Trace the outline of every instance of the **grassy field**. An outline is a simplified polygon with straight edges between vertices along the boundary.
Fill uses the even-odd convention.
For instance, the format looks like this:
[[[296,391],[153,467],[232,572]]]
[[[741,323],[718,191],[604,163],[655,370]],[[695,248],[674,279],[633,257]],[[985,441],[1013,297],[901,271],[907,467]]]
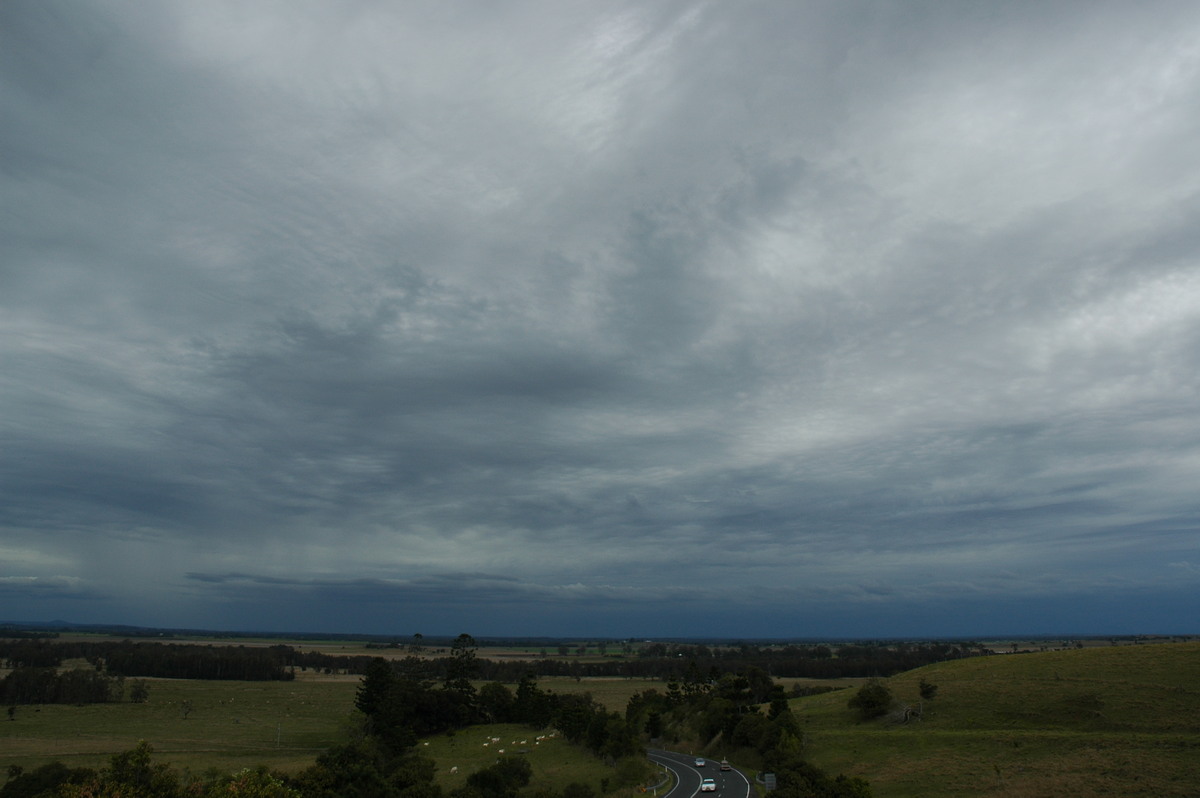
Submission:
[[[1004,655],[936,664],[885,681],[898,700],[917,704],[921,678],[938,686],[937,697],[925,704],[924,721],[903,725],[885,720],[861,722],[846,706],[851,690],[794,700],[792,704],[808,736],[811,761],[828,770],[868,778],[878,796],[1024,796],[1200,796],[1200,643],[1181,643]]]
[[[599,794],[610,794],[619,781],[616,771],[582,749],[567,743],[551,732],[535,732],[524,726],[509,724],[497,724],[475,727],[449,735],[442,735],[423,742],[421,752],[438,763],[438,781],[446,789],[464,786],[468,774],[493,764],[500,756],[521,756],[527,758],[533,768],[533,778],[528,789],[546,788],[559,792],[568,784],[575,782],[591,785]],[[639,760],[629,775],[630,779],[644,781],[654,772]],[[637,789],[631,786],[628,791],[632,793]]]
[[[0,770],[16,763],[28,769],[57,759],[70,766],[102,767],[113,753],[133,748],[141,738],[150,742],[156,751],[156,760],[199,773],[213,767],[225,773],[260,764],[293,772],[311,764],[320,751],[344,739],[345,723],[351,711],[358,680],[299,680],[291,682],[229,682],[151,679],[149,701],[143,704],[119,703],[78,706],[66,705],[18,706],[13,721],[0,721]],[[191,710],[184,718],[185,702],[190,702]]]
[[[593,699],[602,705],[609,711],[624,713],[630,697],[648,689],[654,689],[662,693],[666,693],[666,684],[660,681],[644,679],[606,678],[585,678],[578,681],[568,677],[545,677],[538,680],[538,684],[541,689],[563,694],[590,693]]]

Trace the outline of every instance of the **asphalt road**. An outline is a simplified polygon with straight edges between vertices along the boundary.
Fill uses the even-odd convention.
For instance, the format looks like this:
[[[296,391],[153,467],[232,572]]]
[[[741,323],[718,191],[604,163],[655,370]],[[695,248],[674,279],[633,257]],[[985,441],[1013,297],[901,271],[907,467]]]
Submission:
[[[707,760],[704,767],[695,767],[695,756],[660,750],[649,750],[647,754],[650,760],[669,769],[676,777],[676,784],[672,789],[662,795],[661,798],[696,798],[714,796],[721,798],[751,798],[751,781],[742,773],[736,769],[721,771],[719,767],[719,760]],[[715,793],[699,793],[701,782],[705,777],[714,779],[718,788]]]

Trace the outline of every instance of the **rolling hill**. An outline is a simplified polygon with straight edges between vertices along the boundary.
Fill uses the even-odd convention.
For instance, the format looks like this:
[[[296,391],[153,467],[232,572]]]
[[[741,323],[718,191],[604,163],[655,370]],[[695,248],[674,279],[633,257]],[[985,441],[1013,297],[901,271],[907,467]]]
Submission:
[[[1001,655],[938,663],[883,680],[899,702],[923,709],[922,719],[903,724],[890,717],[863,722],[846,704],[853,690],[796,699],[791,704],[804,726],[809,758],[821,768],[867,778],[878,796],[1023,796],[1200,796],[1200,643],[1189,642]],[[938,686],[935,698],[921,703],[918,693],[921,679]]]

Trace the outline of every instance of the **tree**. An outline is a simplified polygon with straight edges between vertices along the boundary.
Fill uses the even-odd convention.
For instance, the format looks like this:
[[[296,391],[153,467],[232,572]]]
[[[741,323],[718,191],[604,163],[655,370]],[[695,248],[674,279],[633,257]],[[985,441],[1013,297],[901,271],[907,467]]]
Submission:
[[[872,792],[868,783],[859,777],[850,778],[843,775],[832,777],[819,768],[804,760],[797,750],[782,752],[766,761],[765,766],[776,774],[778,789],[772,794],[778,798],[870,798]]]
[[[603,746],[596,752],[614,761],[618,761],[626,757],[637,755],[642,753],[636,730],[631,727],[627,720],[618,713],[612,712],[607,715]]]
[[[667,683],[667,695],[668,699],[672,705],[677,705],[681,704],[685,701],[685,697],[677,681],[672,680]]]
[[[876,679],[872,679],[862,686],[848,702],[849,708],[858,710],[862,718],[869,719],[881,716],[887,713],[893,699],[891,692],[882,682]]]
[[[295,783],[304,798],[429,798],[440,798],[440,792],[433,780],[435,771],[434,763],[427,758],[408,754],[398,755],[375,738],[367,737],[356,742],[335,746],[318,756],[316,763],[296,777]]]
[[[148,701],[149,697],[149,688],[147,682],[143,679],[137,679],[132,682],[130,686],[130,701],[134,703],[144,703]]]
[[[237,773],[219,780],[210,786],[204,794],[206,798],[220,798],[224,796],[239,796],[239,798],[300,798],[301,793],[289,787],[280,779],[262,768],[257,769],[245,769]]]
[[[920,681],[919,687],[920,695],[923,700],[930,700],[934,698],[938,690],[937,685],[930,683],[923,677]]]
[[[562,798],[596,798],[596,791],[589,785],[578,782],[572,782],[563,787]]]
[[[481,714],[486,722],[497,723],[510,722],[513,718],[516,702],[514,695],[505,685],[498,682],[489,682],[480,689],[477,700]]]
[[[82,784],[69,784],[60,788],[58,795],[64,798],[172,798],[181,794],[181,790],[177,775],[165,764],[151,764],[152,747],[145,741],[140,741],[134,749],[113,755],[110,766]]]
[[[648,713],[644,728],[647,735],[653,740],[659,738],[663,734],[664,728],[664,724],[661,712],[652,711]]]
[[[770,721],[757,712],[744,714],[735,727],[729,742],[734,746],[751,748],[760,751],[772,748],[778,735],[774,733],[774,729]]]
[[[707,688],[702,675],[695,661],[691,660],[685,671],[683,679],[683,691],[685,700],[691,700],[706,692]]]
[[[389,691],[396,681],[396,674],[390,663],[382,657],[377,657],[372,659],[356,692],[355,707],[369,717],[376,715],[383,703]]]
[[[473,699],[475,695],[475,689],[471,684],[470,680],[477,675],[479,667],[476,655],[477,644],[475,640],[470,634],[462,633],[452,642],[449,660],[446,664],[446,676],[444,686],[447,690],[455,691]]]
[[[310,798],[385,798],[395,795],[380,767],[380,758],[368,742],[335,746],[318,756],[316,763],[301,774],[298,779],[302,794]]]
[[[776,685],[772,690],[769,710],[767,716],[769,720],[773,720],[784,715],[791,715],[790,705],[782,687]]]
[[[532,775],[532,768],[527,759],[512,757],[503,757],[495,764],[471,774],[467,779],[467,784],[485,798],[513,798],[520,789],[528,784]]]
[[[762,703],[769,700],[776,691],[781,690],[774,682],[770,675],[759,667],[749,666],[744,674],[751,697],[752,703]]]
[[[734,702],[726,698],[718,697],[713,697],[709,701],[697,719],[699,726],[698,731],[705,742],[712,740],[719,732],[726,737],[730,736],[740,720],[741,714]]]
[[[575,743],[583,742],[587,738],[596,718],[603,718],[604,712],[603,707],[593,700],[590,693],[559,695],[556,702],[557,707],[554,717],[554,724],[568,741]],[[600,741],[593,748],[598,748],[603,742],[603,722],[596,732]]]
[[[711,693],[732,702],[739,712],[750,703],[759,703],[767,698],[768,688],[761,699],[753,695],[750,679],[743,675],[726,673],[719,677],[710,688]]]
[[[557,711],[558,703],[556,696],[542,689],[537,685],[536,676],[527,674],[522,677],[517,689],[513,709],[513,720],[539,728],[543,727],[549,724]]]
[[[97,774],[93,770],[84,768],[71,769],[62,763],[54,761],[27,772],[17,765],[10,765],[8,769],[8,780],[0,790],[0,795],[4,798],[36,798],[40,796],[59,795],[58,790],[69,785],[79,785],[95,779]]]

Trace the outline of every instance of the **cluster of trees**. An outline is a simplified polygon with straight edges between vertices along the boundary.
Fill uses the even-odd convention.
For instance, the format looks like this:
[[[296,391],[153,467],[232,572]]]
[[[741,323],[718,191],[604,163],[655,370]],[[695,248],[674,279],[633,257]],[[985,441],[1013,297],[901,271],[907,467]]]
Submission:
[[[514,693],[505,683],[489,682],[477,690],[472,683],[482,665],[475,652],[475,641],[468,635],[462,635],[451,645],[450,656],[440,662],[441,683],[432,678],[431,661],[409,656],[399,661],[373,660],[357,693],[355,705],[366,717],[368,731],[395,750],[414,745],[418,738],[465,727],[477,723],[520,723],[535,728],[556,727],[568,741],[587,747],[590,751],[611,761],[642,754],[639,730],[618,713],[608,712],[588,694],[557,694],[540,688],[532,673],[522,677]]]
[[[737,762],[777,774],[776,798],[866,798],[871,795],[869,785],[861,779],[842,776],[832,777],[804,759],[804,736],[798,720],[791,710],[784,690],[761,671],[749,668],[745,674],[726,674],[706,683],[687,683],[684,688],[673,683],[666,694],[648,690],[634,696],[627,705],[626,718],[652,738],[697,740],[700,750],[716,750],[736,754]]]
[[[32,667],[55,667],[61,664],[64,657],[64,651],[59,644],[52,643],[44,639],[28,638],[7,640],[0,639],[0,660],[5,668]]]
[[[240,798],[387,798],[401,794],[405,798],[445,798],[433,781],[433,763],[416,756],[393,761],[385,776],[379,767],[387,758],[363,742],[341,746],[323,754],[315,765],[294,778],[260,769],[246,769],[229,776],[182,776],[168,765],[152,762],[153,747],[143,741],[136,748],[113,756],[109,766],[101,769],[71,768],[57,761],[27,772],[16,766],[9,768],[9,780],[0,790],[0,798],[223,798],[236,795]],[[508,758],[470,775],[461,794],[464,798],[511,798],[531,781],[532,769],[526,759]],[[565,798],[593,798],[589,793],[576,791]],[[546,794],[537,798],[564,798]]]
[[[637,765],[618,770],[636,780],[647,771],[639,734],[619,713],[608,713],[588,696],[560,695],[539,688],[533,675],[525,675],[514,691],[504,684],[490,682],[477,689],[474,684],[481,666],[473,637],[463,634],[451,644],[448,657],[430,661],[413,655],[395,662],[376,657],[371,662],[356,694],[355,704],[365,718],[362,738],[326,752],[294,782],[304,797],[331,798],[352,795],[412,798],[513,798],[529,782],[531,771],[528,761],[519,755],[500,758],[496,763],[469,776],[465,785],[444,796],[433,780],[433,764],[418,754],[417,739],[442,732],[451,732],[479,723],[523,723],[535,729],[556,726],[566,739],[608,759]],[[541,793],[536,798],[594,798],[591,786],[570,785],[561,796]]]
[[[70,768],[57,761],[27,772],[16,766],[9,768],[9,780],[0,790],[0,798],[217,798],[236,795],[245,798],[302,798],[302,793],[287,784],[285,778],[269,773],[265,769],[245,770],[235,774],[208,778],[191,777],[183,778],[167,765],[151,762],[151,745],[143,741],[133,749],[113,756],[108,767],[97,770],[89,768]]]
[[[60,673],[52,668],[22,667],[10,672],[0,683],[0,702],[8,705],[69,703],[74,704],[100,703],[113,700],[118,684],[117,680],[91,669],[70,670]]]
[[[124,698],[126,685],[124,677],[113,677],[92,669],[76,669],[59,672],[55,668],[21,667],[12,671],[0,681],[0,704],[7,704],[11,707],[26,704],[83,704],[119,701]],[[144,681],[137,680],[131,684],[130,699],[135,702],[145,701],[149,691]],[[14,713],[10,710],[10,719]]]

